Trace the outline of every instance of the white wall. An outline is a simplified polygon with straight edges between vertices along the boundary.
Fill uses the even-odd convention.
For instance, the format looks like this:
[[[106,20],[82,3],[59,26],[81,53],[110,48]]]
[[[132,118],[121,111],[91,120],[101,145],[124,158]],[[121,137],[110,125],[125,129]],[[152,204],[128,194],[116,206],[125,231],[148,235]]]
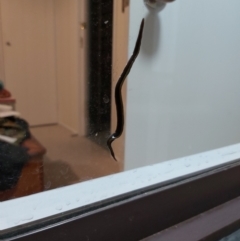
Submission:
[[[129,76],[127,84],[127,108],[126,131],[125,162],[125,170],[195,153],[240,142],[240,70],[239,66],[240,58],[240,17],[239,13],[240,1],[236,0],[227,1],[223,0],[203,0],[199,1],[187,0],[177,0],[173,3],[169,3],[165,9],[158,14],[153,14],[147,10],[142,1],[131,1],[130,12],[130,34],[129,57],[132,52],[142,18],[144,17],[146,21],[141,52]]]
[[[78,0],[55,0],[56,31],[56,51],[57,81],[58,103],[58,122],[69,129],[73,132],[78,132],[79,124],[79,102],[78,98],[79,92],[79,43],[78,33],[79,29],[78,20],[79,15],[78,11]]]

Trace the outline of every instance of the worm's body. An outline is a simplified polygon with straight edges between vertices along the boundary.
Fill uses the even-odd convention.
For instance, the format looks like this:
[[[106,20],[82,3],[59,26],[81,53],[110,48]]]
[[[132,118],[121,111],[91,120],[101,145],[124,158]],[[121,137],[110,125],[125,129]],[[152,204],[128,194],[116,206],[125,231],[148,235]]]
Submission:
[[[116,85],[115,90],[115,100],[117,116],[117,126],[115,132],[109,137],[107,141],[107,145],[111,153],[112,157],[116,160],[116,158],[113,150],[111,145],[113,141],[121,136],[124,128],[124,113],[122,97],[121,90],[122,90],[122,86],[133,65],[133,64],[139,53],[141,44],[143,30],[144,24],[144,18],[141,23],[141,24],[138,36],[134,50],[132,55],[124,69]]]

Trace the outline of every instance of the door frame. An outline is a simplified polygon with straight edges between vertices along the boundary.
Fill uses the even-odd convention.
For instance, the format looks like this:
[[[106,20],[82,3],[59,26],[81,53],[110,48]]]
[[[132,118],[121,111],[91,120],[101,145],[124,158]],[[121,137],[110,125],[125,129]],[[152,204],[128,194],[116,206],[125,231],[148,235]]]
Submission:
[[[4,45],[3,40],[2,25],[2,21],[1,6],[1,0],[0,3],[0,78],[5,84],[5,79],[4,64],[4,58],[3,43]]]
[[[79,51],[78,62],[79,66],[78,73],[79,77],[78,86],[78,110],[79,108],[78,115],[78,135],[83,136],[87,135],[87,129],[86,125],[87,117],[86,119],[87,113],[87,104],[86,102],[87,96],[86,92],[87,88],[87,67],[88,45],[88,26],[87,22],[88,16],[87,17],[88,7],[87,0],[77,0],[78,2],[78,8],[79,12],[78,17],[78,24],[79,32],[78,30],[79,36],[78,34]]]

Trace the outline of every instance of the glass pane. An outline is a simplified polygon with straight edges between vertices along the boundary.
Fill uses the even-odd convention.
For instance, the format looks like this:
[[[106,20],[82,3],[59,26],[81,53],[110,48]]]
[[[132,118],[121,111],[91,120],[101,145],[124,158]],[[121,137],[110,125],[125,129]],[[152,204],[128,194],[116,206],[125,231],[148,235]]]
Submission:
[[[238,30],[240,22],[239,1],[209,0],[202,1],[182,0],[170,1],[158,0],[154,1],[146,0],[137,1],[121,0],[0,0],[0,200],[0,212],[5,213],[0,219],[0,231],[61,212],[94,203],[161,182],[166,183],[170,180],[212,168],[240,158],[240,114],[239,110],[240,96],[240,69],[238,65],[240,58],[240,34]],[[37,207],[45,208],[50,199],[67,196],[74,195],[75,204],[71,207],[69,200],[54,206],[54,212],[39,209],[38,213],[24,218],[10,219],[10,213],[15,207],[23,212],[30,205],[34,213]],[[70,189],[58,189],[65,186]],[[76,196],[76,188],[80,196]]]
[[[219,240],[220,241],[238,241],[240,238],[240,230],[238,230],[229,235]]]

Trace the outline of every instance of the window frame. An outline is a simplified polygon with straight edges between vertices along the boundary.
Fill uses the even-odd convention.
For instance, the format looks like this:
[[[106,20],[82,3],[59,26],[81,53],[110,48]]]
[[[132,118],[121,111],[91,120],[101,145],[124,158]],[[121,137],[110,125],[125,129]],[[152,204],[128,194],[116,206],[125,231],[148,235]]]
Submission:
[[[239,197],[201,214],[195,217],[169,229],[153,235],[140,241],[157,241],[161,240],[165,241],[180,240],[188,241],[199,240],[203,240],[207,241],[218,240],[218,241],[224,237],[231,235],[237,230],[239,231],[240,223],[240,199]]]
[[[17,240],[21,241],[36,240],[44,240],[47,236],[51,241],[60,240],[140,240],[192,218],[200,214],[225,203],[240,196],[240,184],[239,180],[240,166],[240,158],[234,162],[193,176],[185,178],[180,181],[161,187],[149,187],[139,193],[133,193],[127,197],[123,197],[116,202],[108,203],[108,205],[94,209],[87,213],[82,213],[76,210],[62,214],[15,228],[11,228],[11,236],[9,236],[9,231],[0,235],[6,240]],[[221,234],[223,235],[227,234],[227,231]],[[240,213],[238,216],[240,221]]]

